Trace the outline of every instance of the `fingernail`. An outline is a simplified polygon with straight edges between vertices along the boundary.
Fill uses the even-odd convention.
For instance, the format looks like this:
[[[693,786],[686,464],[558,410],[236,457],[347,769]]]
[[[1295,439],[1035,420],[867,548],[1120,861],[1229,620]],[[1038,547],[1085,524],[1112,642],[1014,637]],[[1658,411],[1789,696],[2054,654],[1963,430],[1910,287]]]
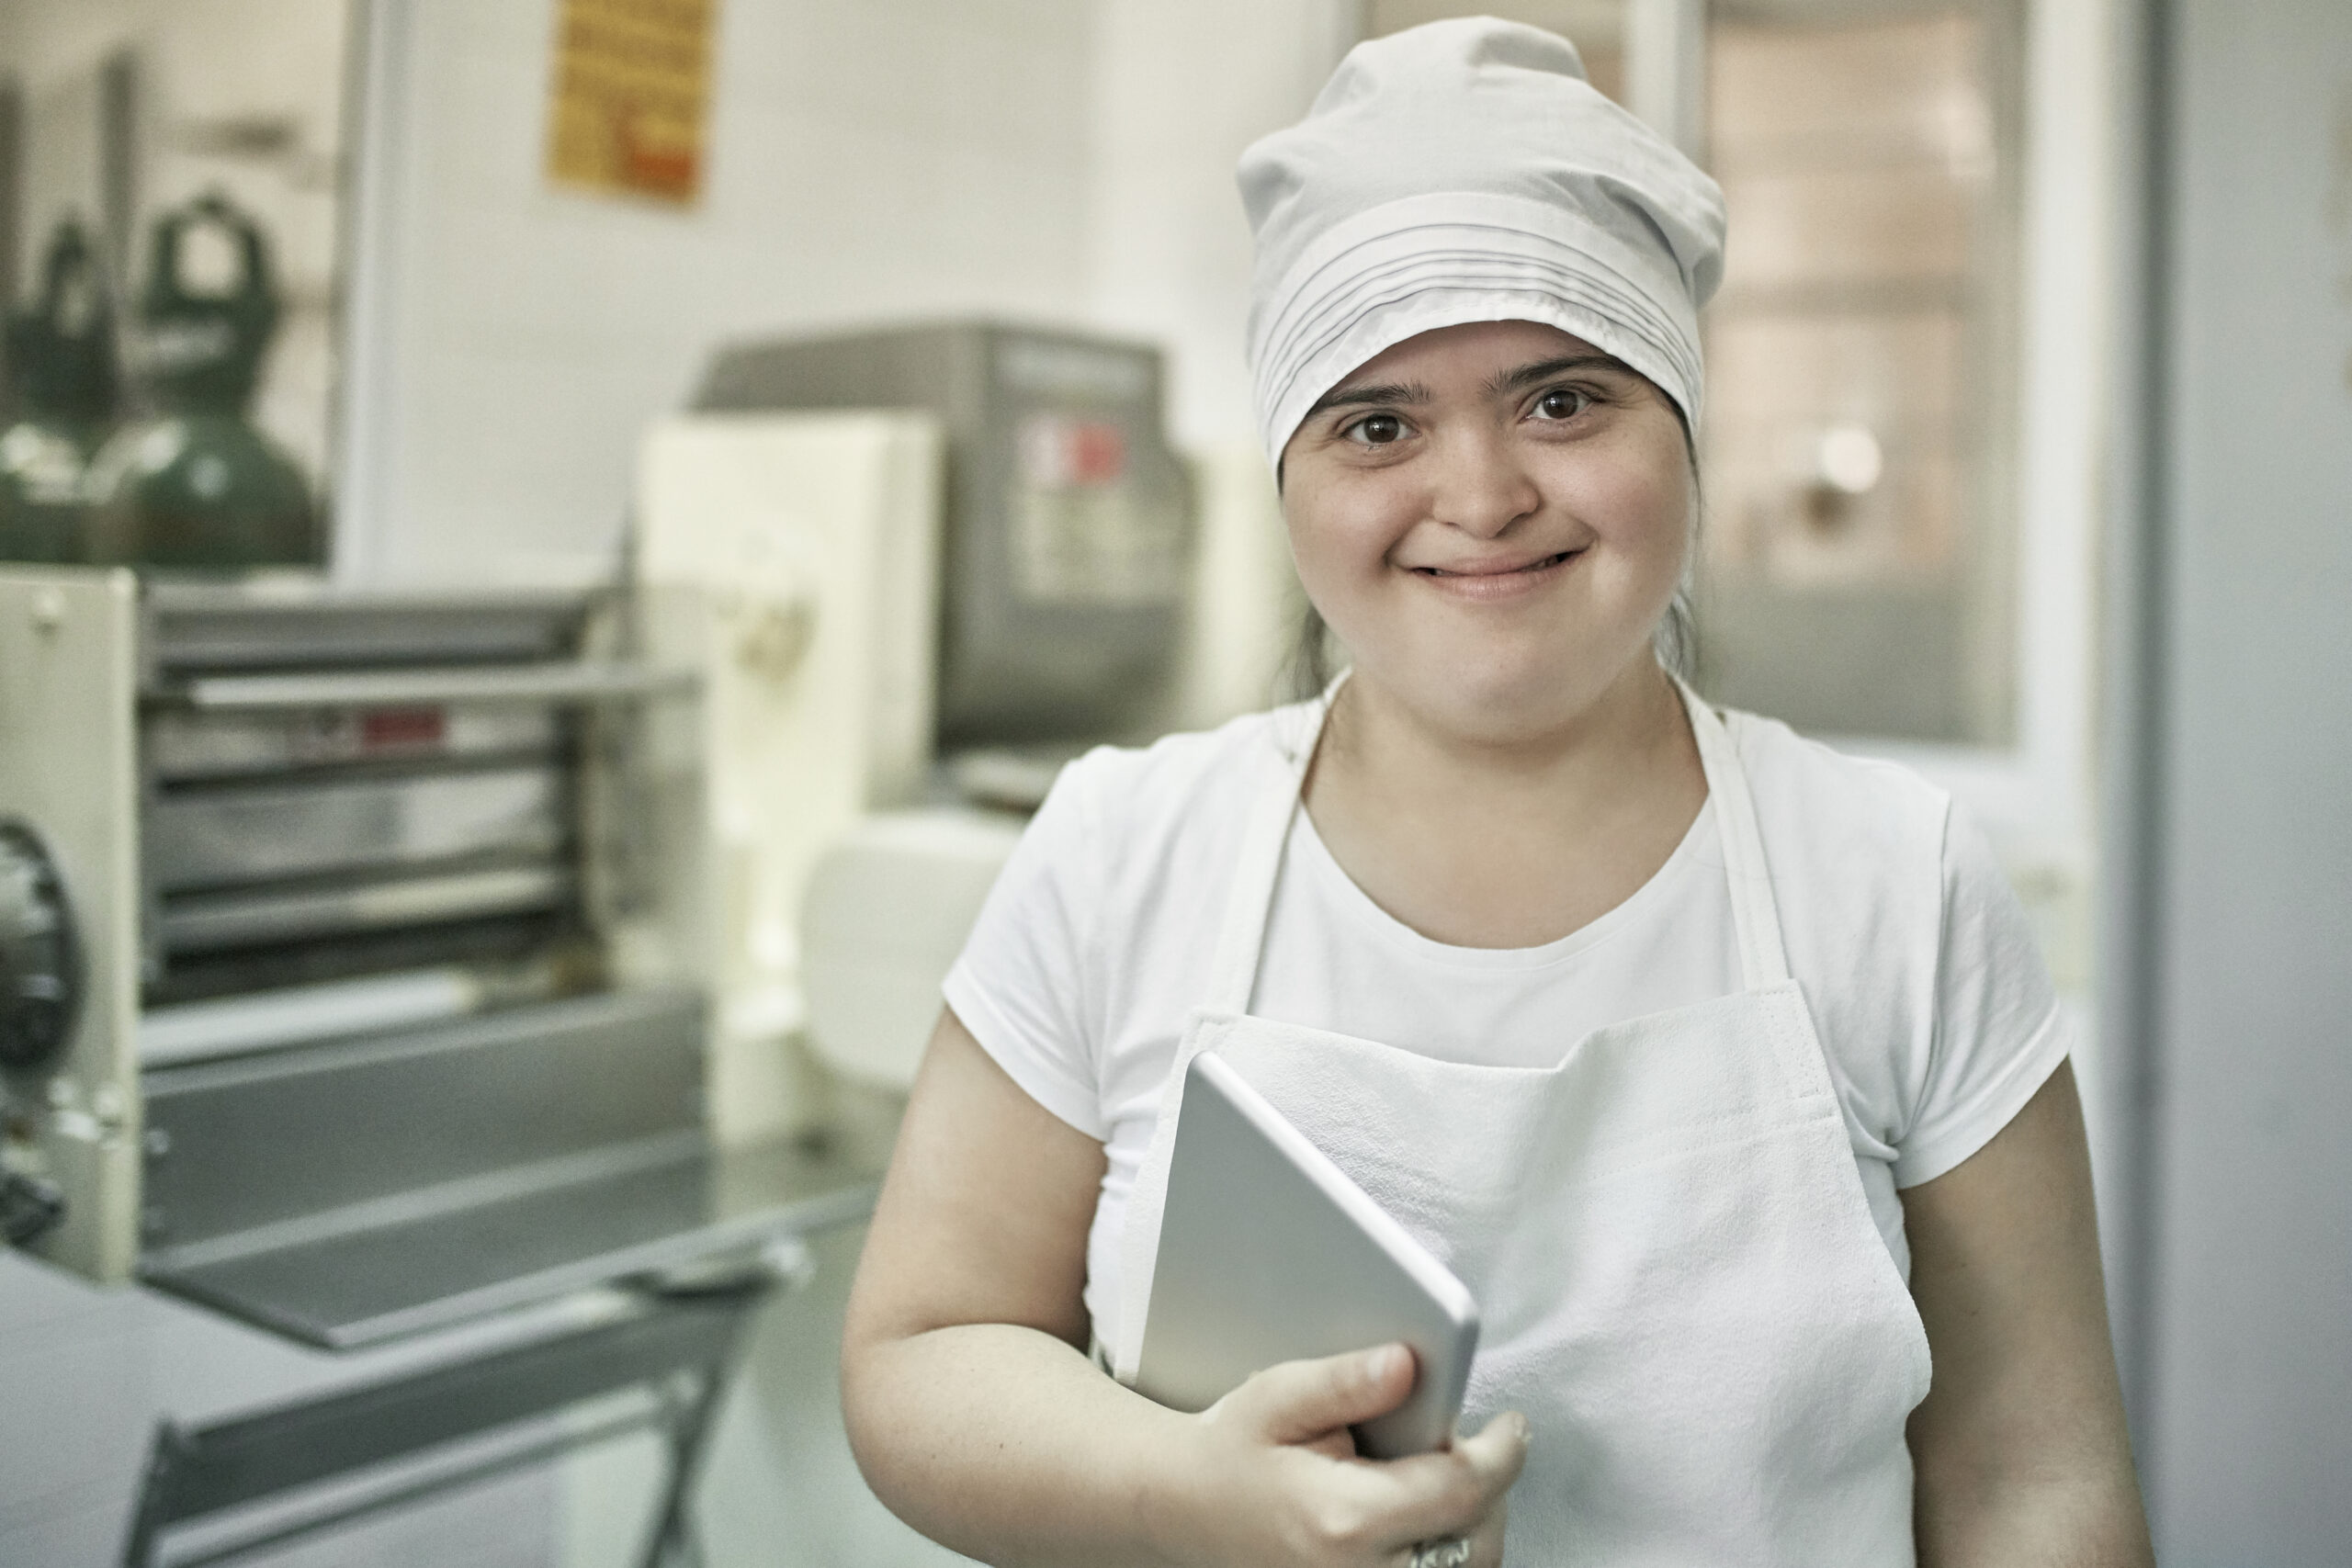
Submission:
[[[1400,1360],[1407,1353],[1402,1346],[1392,1344],[1376,1348],[1371,1354],[1366,1364],[1366,1376],[1368,1381],[1376,1382],[1385,1381],[1398,1369]]]

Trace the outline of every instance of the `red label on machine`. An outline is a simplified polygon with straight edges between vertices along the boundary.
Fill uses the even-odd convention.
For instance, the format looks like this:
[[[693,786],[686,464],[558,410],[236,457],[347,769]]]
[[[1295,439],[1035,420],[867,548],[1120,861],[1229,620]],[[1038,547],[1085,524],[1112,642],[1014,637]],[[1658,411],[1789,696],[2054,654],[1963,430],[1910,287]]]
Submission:
[[[439,747],[447,737],[447,724],[446,711],[439,708],[370,709],[361,716],[360,750],[369,751]]]
[[[1109,484],[1122,478],[1125,466],[1125,439],[1121,426],[1107,421],[1075,419],[1060,415],[1036,415],[1023,423],[1019,441],[1023,476],[1031,486],[1051,489]]]

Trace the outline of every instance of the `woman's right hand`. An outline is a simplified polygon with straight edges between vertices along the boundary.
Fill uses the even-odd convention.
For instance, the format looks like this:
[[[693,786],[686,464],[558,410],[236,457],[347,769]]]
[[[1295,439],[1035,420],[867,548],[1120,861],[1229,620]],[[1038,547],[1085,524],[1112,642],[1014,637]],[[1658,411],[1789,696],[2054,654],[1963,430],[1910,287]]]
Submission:
[[[1523,1464],[1529,1432],[1523,1416],[1508,1412],[1445,1450],[1385,1461],[1357,1458],[1349,1427],[1398,1407],[1412,1391],[1416,1365],[1409,1348],[1393,1345],[1348,1355],[1286,1363],[1261,1371],[1193,1419],[1185,1454],[1165,1475],[1173,1485],[1157,1531],[1169,1558],[1203,1564],[1298,1565],[1306,1568],[1405,1568],[1419,1543],[1458,1537],[1470,1540],[1472,1568],[1492,1568],[1501,1561],[1506,1495]]]

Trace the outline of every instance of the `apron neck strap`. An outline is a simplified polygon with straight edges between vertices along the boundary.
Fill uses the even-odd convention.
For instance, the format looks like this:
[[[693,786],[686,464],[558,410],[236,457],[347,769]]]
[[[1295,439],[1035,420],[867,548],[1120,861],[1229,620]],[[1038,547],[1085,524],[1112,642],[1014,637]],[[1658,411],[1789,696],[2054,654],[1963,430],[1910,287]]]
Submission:
[[[1296,733],[1277,734],[1279,759],[1252,803],[1224,914],[1206,1001],[1212,1011],[1247,1014],[1253,996],[1269,914],[1306,773],[1340,685],[1336,680],[1317,702],[1304,709]],[[1722,841],[1745,989],[1755,991],[1783,982],[1791,976],[1751,795],[1735,743],[1723,720],[1678,676],[1674,681],[1689,716]]]
[[[1722,842],[1745,987],[1752,992],[1786,981],[1791,976],[1751,793],[1736,743],[1724,721],[1680,677],[1675,677],[1697,744]]]
[[[1278,759],[1251,804],[1223,919],[1206,1001],[1211,1010],[1246,1015],[1253,995],[1266,927],[1291,826],[1299,807],[1303,783],[1345,672],[1303,710],[1279,710],[1275,716]]]

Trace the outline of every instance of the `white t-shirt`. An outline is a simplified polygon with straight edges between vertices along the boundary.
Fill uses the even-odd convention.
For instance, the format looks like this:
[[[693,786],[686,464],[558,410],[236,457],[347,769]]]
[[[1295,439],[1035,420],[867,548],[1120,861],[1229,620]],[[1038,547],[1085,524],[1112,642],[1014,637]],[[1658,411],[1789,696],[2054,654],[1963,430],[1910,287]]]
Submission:
[[[1940,1176],[1981,1147],[2018,1111],[2068,1053],[2067,1029],[2025,916],[1981,835],[1940,792],[1896,764],[1846,757],[1770,721],[1744,718],[1733,726],[1752,792],[1791,966],[1813,1012],[1876,1225],[1907,1278],[1908,1254],[1897,1190]],[[1304,733],[1304,711],[1294,707],[1135,750],[1098,749],[1066,769],[1005,867],[944,987],[945,1000],[982,1046],[1044,1108],[1107,1147],[1108,1166],[1090,1236],[1086,1300],[1097,1325],[1117,1325],[1118,1256],[1128,1196],[1187,1018],[1204,1000],[1252,794],[1271,776],[1278,738]],[[1272,908],[1251,1012],[1465,1063],[1550,1066],[1592,1029],[1737,992],[1741,973],[1715,813],[1710,801],[1662,868],[1624,903],[1565,938],[1530,950],[1463,949],[1424,938],[1379,908],[1333,861],[1304,811],[1295,819]]]

